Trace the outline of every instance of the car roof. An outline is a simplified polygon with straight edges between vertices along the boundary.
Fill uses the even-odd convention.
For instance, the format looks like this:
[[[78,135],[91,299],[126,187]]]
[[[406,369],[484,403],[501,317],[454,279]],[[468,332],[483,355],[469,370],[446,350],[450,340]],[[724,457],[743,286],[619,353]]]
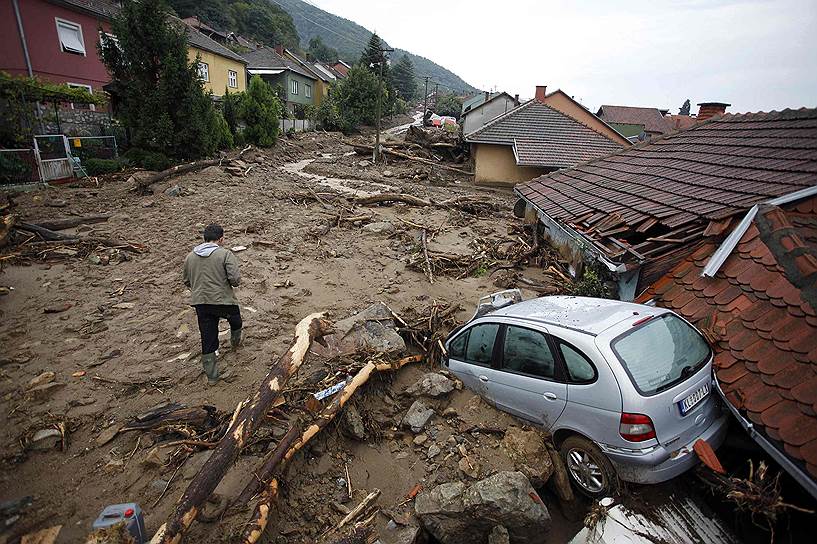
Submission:
[[[595,336],[626,319],[636,316],[654,316],[665,312],[665,310],[644,305],[613,300],[573,296],[548,296],[517,303],[490,313],[485,317],[504,316],[567,328]]]

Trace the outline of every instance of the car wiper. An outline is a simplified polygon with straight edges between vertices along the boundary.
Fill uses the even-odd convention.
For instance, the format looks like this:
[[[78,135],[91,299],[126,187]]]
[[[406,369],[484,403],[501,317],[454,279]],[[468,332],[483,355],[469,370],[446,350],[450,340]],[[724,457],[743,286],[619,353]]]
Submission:
[[[688,365],[682,368],[680,374],[680,378],[683,379],[687,378],[687,377],[693,373],[693,367]]]

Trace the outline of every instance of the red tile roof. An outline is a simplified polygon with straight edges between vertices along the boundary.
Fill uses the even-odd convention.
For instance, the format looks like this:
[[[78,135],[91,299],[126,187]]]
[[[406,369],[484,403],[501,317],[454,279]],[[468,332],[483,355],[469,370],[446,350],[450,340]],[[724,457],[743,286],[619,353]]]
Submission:
[[[607,123],[615,123],[643,125],[646,132],[664,134],[671,131],[671,127],[669,123],[658,108],[622,106],[604,105],[600,107],[597,115]]]
[[[698,249],[652,286],[638,301],[655,300],[657,304],[670,308],[699,326],[715,343],[716,375],[729,401],[783,452],[802,467],[817,481],[817,235],[817,196],[785,207],[762,206],[754,221],[713,279],[701,276],[702,269],[719,244],[717,239],[706,239]]]

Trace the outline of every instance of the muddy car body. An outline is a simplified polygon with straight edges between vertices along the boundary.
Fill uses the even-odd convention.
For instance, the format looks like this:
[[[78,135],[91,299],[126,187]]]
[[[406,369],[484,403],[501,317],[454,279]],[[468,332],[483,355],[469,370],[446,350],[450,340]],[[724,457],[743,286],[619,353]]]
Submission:
[[[728,416],[722,413],[712,381],[712,351],[698,331],[677,315],[664,309],[610,300],[561,296],[540,298],[486,309],[482,305],[473,319],[450,336],[446,344],[449,370],[496,407],[545,428],[552,434],[576,486],[587,495],[599,496],[613,491],[618,479],[638,483],[656,483],[672,479],[698,462],[692,446],[701,437],[716,449],[724,439]]]

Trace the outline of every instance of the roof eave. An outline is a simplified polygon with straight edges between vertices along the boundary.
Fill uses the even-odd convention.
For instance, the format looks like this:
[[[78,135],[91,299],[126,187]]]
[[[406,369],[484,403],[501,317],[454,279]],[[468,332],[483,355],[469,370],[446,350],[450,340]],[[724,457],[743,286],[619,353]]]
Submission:
[[[729,401],[723,392],[717,379],[714,382],[719,394],[729,410],[737,420],[741,426],[760,447],[767,453],[814,498],[817,499],[817,482],[806,473],[783,452],[772,443],[761,433],[756,429],[753,423],[745,418]]]

